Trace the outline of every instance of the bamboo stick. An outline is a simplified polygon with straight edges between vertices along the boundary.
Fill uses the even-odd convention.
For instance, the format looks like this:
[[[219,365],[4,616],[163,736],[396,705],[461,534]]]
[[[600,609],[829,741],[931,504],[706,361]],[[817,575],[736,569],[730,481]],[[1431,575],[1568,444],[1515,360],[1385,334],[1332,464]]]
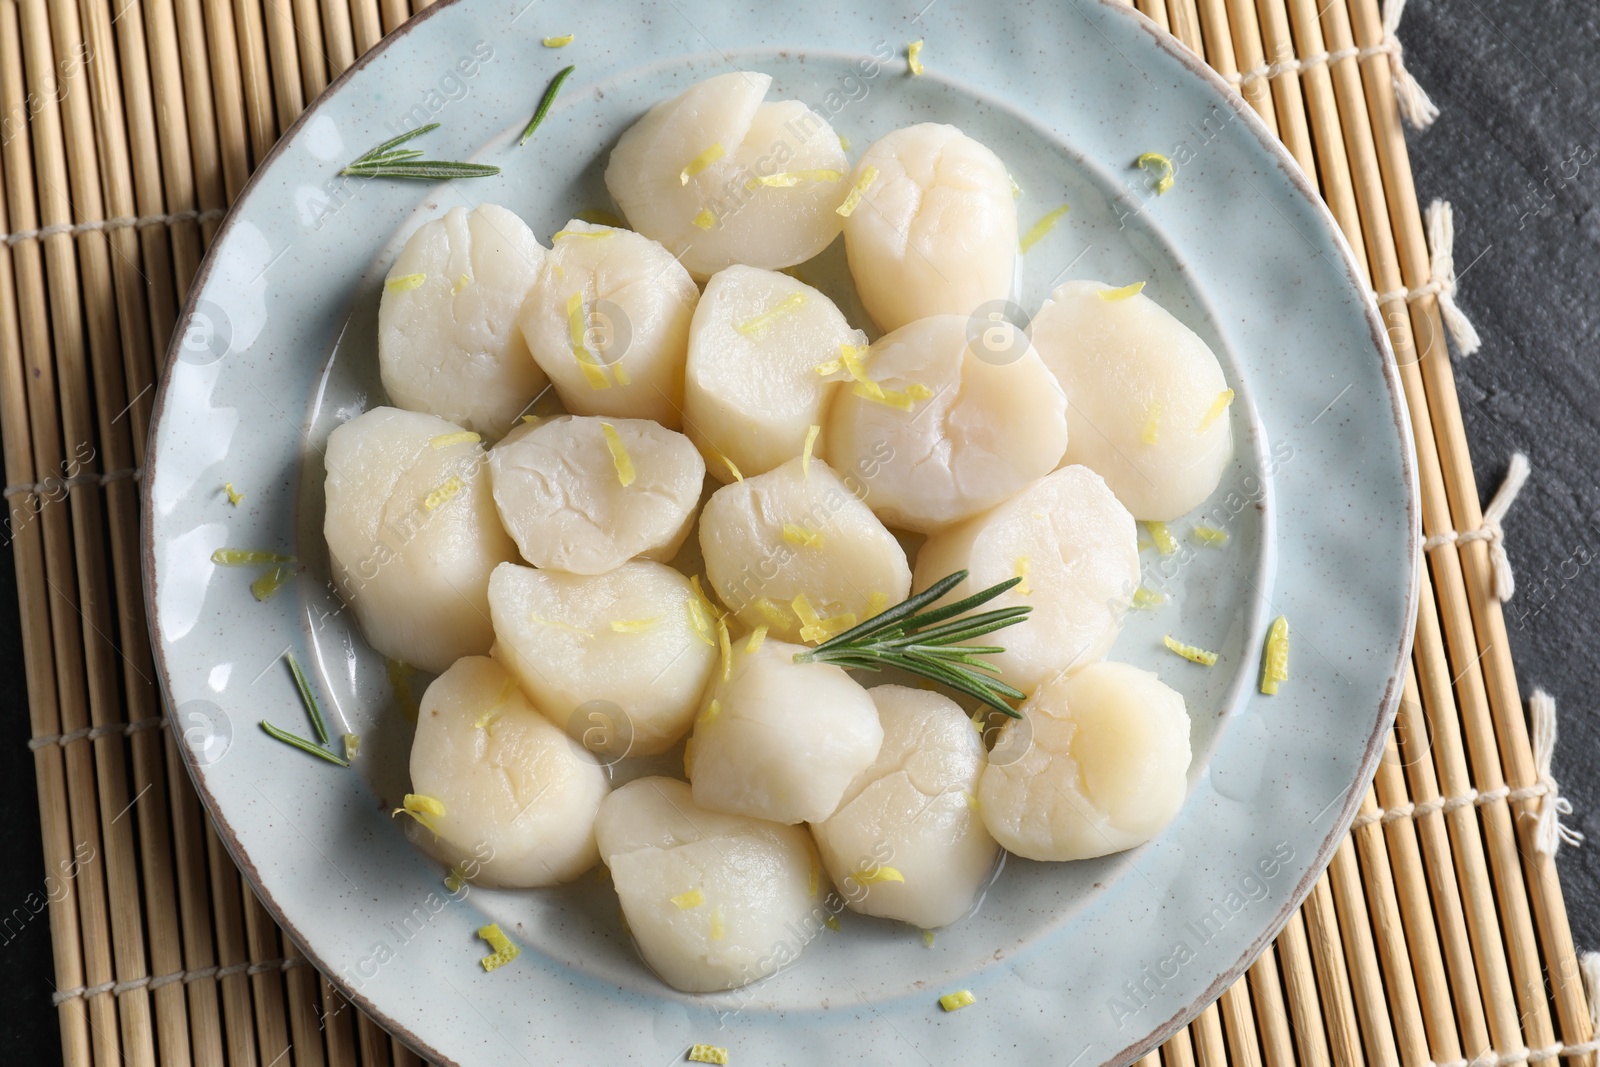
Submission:
[[[227,0],[214,0],[206,5],[207,52],[210,58],[210,80],[214,103],[226,198],[230,204],[236,199],[248,178],[251,168],[243,81],[240,73],[239,42],[235,30],[232,7]]]
[[[1469,612],[1474,621],[1497,744],[1513,788],[1527,787],[1536,781],[1501,605],[1491,595],[1487,544],[1461,545]],[[1595,1035],[1576,961],[1571,932],[1554,862],[1532,847],[1531,832],[1538,801],[1526,800],[1515,803],[1516,823],[1524,829],[1523,861],[1540,939],[1545,947],[1558,1015],[1569,1043],[1585,1043]],[[1441,471],[1456,528],[1477,529],[1482,519],[1453,373],[1443,341],[1436,300],[1430,296],[1417,302],[1416,311],[1427,325],[1426,337],[1439,343],[1424,346],[1421,361],[1429,408],[1440,444]],[[1372,99],[1378,164],[1387,186],[1402,275],[1409,287],[1423,284],[1429,277],[1428,256],[1408,154],[1395,112],[1392,83],[1368,60],[1362,73]],[[1351,12],[1355,41],[1364,46],[1381,41],[1382,29],[1376,6],[1362,1]],[[1588,1053],[1581,1062],[1592,1067],[1596,1056]]]
[[[1236,1067],[1260,1067],[1262,1060],[1254,1013],[1251,1007],[1248,978],[1243,975],[1223,992],[1217,1002],[1228,1050],[1227,1062]]]
[[[1331,1062],[1326,1028],[1321,1009],[1317,988],[1316,972],[1310,951],[1305,922],[1305,905],[1289,917],[1276,942],[1300,1064],[1306,1067],[1327,1067]]]
[[[205,852],[208,862],[219,967],[226,968],[249,963],[242,918],[240,877],[208,817],[205,823]],[[254,1067],[258,1063],[249,976],[243,973],[233,973],[219,980],[229,1067]]]
[[[1348,241],[1363,276],[1370,277],[1359,210],[1355,198],[1341,120],[1328,66],[1320,64],[1307,67],[1302,74],[1306,105],[1316,155],[1322,195]],[[1318,0],[1289,0],[1290,21],[1302,55],[1323,53],[1326,49],[1320,23]]]
[[[172,728],[163,739],[168,771],[168,796],[173,815],[174,849],[186,970],[200,971],[217,965],[214,934],[210,922],[210,896],[208,887],[205,825],[197,796],[188,779],[187,771],[177,750]],[[191,1040],[197,1066],[218,1067],[225,1063],[225,1038],[220,1007],[220,983],[212,977],[186,983],[191,1026]]]
[[[1379,972],[1379,963],[1370,925],[1369,903],[1363,894],[1350,835],[1346,835],[1340,842],[1328,869],[1327,880],[1333,897],[1364,1050],[1368,1061],[1377,1064],[1397,1063],[1394,1024]]]
[[[1137,1067],[1162,1067],[1159,1048],[1158,1047],[1136,1061]]]
[[[46,274],[40,242],[26,242],[13,249],[13,267],[18,305],[33,312],[20,322],[20,351],[28,369],[26,380],[36,470],[58,478],[66,468],[56,407],[55,367],[51,357],[52,343],[69,343],[62,324],[51,322],[46,309],[67,315],[76,327],[76,309],[62,306],[56,279]],[[85,668],[79,631],[81,617],[74,563],[74,533],[65,508],[45,505],[37,513],[44,532],[44,562],[61,732],[89,728],[88,700],[83,685]],[[24,85],[23,29],[15,0],[0,0],[0,114],[28,114],[35,101],[41,104],[29,125],[47,156],[52,140],[48,124],[56,120],[54,141],[59,144],[59,127],[55,111],[29,95]],[[85,863],[77,874],[84,984],[98,986],[114,980],[106,886],[101,862]],[[92,848],[97,862],[104,851],[92,749],[84,744],[65,748],[66,797],[73,842]],[[33,229],[42,224],[31,177],[36,173],[28,136],[17,135],[0,143],[0,160],[10,176],[6,184],[9,220],[19,228]],[[121,1055],[116,1005],[109,991],[85,998],[91,1049],[96,1057],[114,1059]]]
[[[1196,1067],[1190,1028],[1186,1027],[1179,1030],[1161,1046],[1161,1051],[1165,1067]]]
[[[92,56],[85,64],[96,142],[97,165],[103,176],[106,209],[115,218],[135,215],[139,208],[134,198],[132,172],[126,144],[126,129],[109,15],[101,3],[85,2],[78,7],[86,45]],[[113,283],[119,317],[123,323],[123,351],[121,357],[128,401],[118,421],[125,419],[132,440],[134,464],[140,465],[154,392],[143,389],[153,367],[153,326],[149,317],[147,284],[142,273],[140,237],[133,229],[123,228],[106,233],[112,256]]]
[[[1402,909],[1397,898],[1396,885],[1380,824],[1370,823],[1352,832],[1377,949],[1377,962],[1381,967],[1389,1017],[1394,1022],[1394,1035],[1402,1063],[1407,1067],[1425,1067],[1431,1060],[1414,969],[1416,963],[1409,953]],[[1368,789],[1362,807],[1363,814],[1375,814],[1379,810],[1374,792]],[[1385,741],[1392,750],[1392,733]]]
[[[1165,0],[1137,0],[1137,9],[1148,17],[1162,29],[1170,31],[1170,23],[1167,12]]]
[[[355,42],[348,3],[344,0],[321,0],[323,26],[330,81],[340,76],[355,60]]]
[[[1204,50],[1201,36],[1199,15],[1196,6],[1196,0],[1168,0],[1171,31],[1176,38],[1198,56],[1203,56]]]
[[[199,0],[176,0],[176,35],[185,91],[184,102],[188,123],[190,156],[199,207],[204,212],[227,207],[222,160],[219,153],[216,109],[213,104],[210,70],[205,51],[196,45],[205,39],[205,27]],[[208,246],[215,235],[219,221],[212,219],[201,224],[202,244]],[[190,42],[190,47],[181,47],[181,42]]]
[[[1483,1033],[1482,1010],[1471,969],[1470,950],[1452,871],[1447,858],[1442,870],[1443,886],[1439,901],[1431,907],[1428,877],[1418,844],[1418,830],[1413,819],[1400,818],[1381,823],[1402,920],[1430,1054],[1435,1061],[1451,1062],[1462,1058],[1461,1043],[1451,1005],[1450,981],[1441,949],[1441,940],[1463,961],[1468,985],[1461,993],[1462,1011],[1476,1011],[1476,1033]],[[1385,810],[1399,810],[1412,803],[1404,779],[1402,756],[1395,736],[1410,736],[1418,710],[1414,672],[1408,663],[1408,676],[1394,731],[1386,740],[1386,749],[1376,773],[1374,788],[1378,804]],[[1424,743],[1421,759],[1429,759]]]
[[[113,15],[104,9],[109,5],[102,1],[90,25],[90,38],[109,50],[112,46],[111,28],[116,28],[115,49],[122,76],[120,87],[122,111],[117,123],[128,131],[132,139],[131,173],[135,212],[142,216],[160,215],[165,211],[164,192],[156,141],[154,110],[150,93],[141,8],[124,8]],[[149,226],[139,228],[144,296],[149,315],[153,353],[162,352],[173,329],[176,295],[172,272],[173,248],[167,227]],[[147,383],[154,368],[134,367],[134,377]]]
[[[304,108],[305,102],[301,82],[301,60],[292,11],[287,0],[265,0],[266,45],[270,64],[269,68],[277,119],[277,132],[280,137]]]
[[[1443,814],[1448,831],[1450,860],[1455,867],[1485,1012],[1491,1047],[1503,1050],[1522,1047],[1521,1023],[1516,1014],[1508,963],[1501,937],[1477,815],[1469,804]],[[1413,656],[1423,709],[1432,728],[1434,767],[1444,797],[1466,797],[1471,787],[1447,668],[1444,664],[1437,618],[1431,610],[1420,610]],[[1432,584],[1426,568],[1420,577],[1423,608],[1433,603]],[[1425,799],[1414,778],[1412,782],[1413,794]],[[1469,1057],[1479,1051],[1467,1042],[1464,1050]]]
[[[355,1033],[354,1008],[340,995],[326,978],[319,975],[322,1006],[322,1025],[326,1042],[328,1067],[356,1067],[359,1061]]]
[[[1228,1067],[1227,1048],[1223,1035],[1217,1003],[1211,1003],[1190,1023],[1188,1029],[1193,1041],[1195,1057],[1197,1067]]]
[[[391,1037],[391,1046],[392,1062],[395,1067],[422,1067],[422,1061],[418,1056],[396,1038]]]
[[[389,1037],[365,1012],[355,1011],[361,1067],[391,1067]]]
[[[235,25],[239,34],[236,51],[244,96],[246,127],[249,132],[252,167],[262,161],[276,139],[278,128],[274,117],[272,88],[267,56],[264,22],[260,0],[233,0]]]
[[[1248,972],[1248,977],[1253,1000],[1255,1017],[1259,1026],[1262,1057],[1266,1067],[1293,1067],[1295,1062],[1291,1023],[1286,1009],[1283,990],[1273,949],[1269,946],[1257,959]]]
[[[27,682],[29,724],[34,737],[61,733],[55,673],[41,525],[32,518],[43,502],[36,493],[9,500],[7,522],[19,595],[24,672]],[[73,864],[74,848],[66,801],[67,790],[64,754],[57,745],[34,749],[36,788],[47,874],[60,879],[62,893],[49,897],[48,917],[56,987],[74,988],[85,983],[75,879],[60,878]],[[12,249],[0,243],[0,438],[4,443],[4,465],[8,485],[36,482],[39,472],[34,463],[22,351],[22,341]],[[57,1011],[64,1062],[70,1067],[87,1064],[91,1058],[87,1017],[75,1000]],[[0,152],[0,233],[10,231],[7,161]],[[16,29],[9,27],[15,9],[0,7],[0,55],[7,55],[6,40],[16,40]],[[11,96],[0,75],[0,103]]]
[[[289,1022],[285,1006],[282,972],[274,969],[250,976],[250,982],[258,1046],[263,1064],[270,1065],[287,1055],[290,1049]],[[282,957],[279,932],[249,884],[241,879],[241,901],[249,959],[259,962],[275,960]]]
[[[1317,182],[1316,165],[1309,133],[1307,106],[1303,97],[1299,75],[1290,70],[1270,78],[1270,86],[1277,118],[1279,135],[1287,149],[1313,183]],[[1260,17],[1260,31],[1265,54],[1262,62],[1277,65],[1291,61],[1295,56],[1285,0],[1257,0]],[[1248,0],[1230,0],[1231,3],[1244,3]]]
[[[410,17],[410,11],[406,0],[380,0],[382,28],[385,35],[394,31],[400,25]]]
[[[349,7],[354,36],[354,43],[357,56],[365,53],[381,39],[382,33],[381,18],[377,0],[349,0]]]
[[[1348,967],[1341,941],[1337,912],[1329,884],[1329,875],[1325,872],[1317,881],[1302,907],[1317,980],[1316,985],[1325,1021],[1333,1065],[1337,1067],[1357,1067],[1364,1063],[1362,1046],[1352,994]]]
[[[308,103],[318,97],[328,83],[328,67],[319,12],[316,0],[293,0],[293,19],[299,41],[300,73],[304,98]]]
[[[294,1067],[323,1067],[327,1062],[324,1050],[317,1003],[319,975],[309,966],[292,967],[286,972],[285,979],[288,991],[290,1032],[294,1050]],[[286,935],[285,948],[289,947]]]
[[[138,111],[130,117],[129,128],[137,142],[149,130],[160,152],[165,210],[171,214],[196,210],[195,168],[191,154],[174,13],[171,0],[144,0],[143,7],[148,23],[148,61],[143,70],[124,68],[125,82],[138,86],[137,93],[129,91],[129,103]],[[175,278],[174,303],[181,301],[198,270],[202,247],[199,223],[185,220],[169,224]],[[131,18],[124,20],[133,28],[139,21]]]
[[[1226,32],[1230,35],[1238,72],[1257,70],[1264,65],[1265,59],[1261,32],[1253,0],[1225,0],[1222,16]],[[1274,133],[1281,136],[1277,111],[1270,87],[1265,80],[1257,78],[1239,84],[1239,91],[1263,119]]]

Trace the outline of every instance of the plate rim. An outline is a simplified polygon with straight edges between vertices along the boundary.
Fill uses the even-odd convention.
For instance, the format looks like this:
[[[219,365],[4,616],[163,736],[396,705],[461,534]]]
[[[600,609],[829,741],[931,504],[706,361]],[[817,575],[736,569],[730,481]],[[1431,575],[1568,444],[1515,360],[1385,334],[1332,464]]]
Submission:
[[[1374,292],[1361,273],[1348,239],[1307,175],[1235,87],[1193,51],[1124,0],[1088,0],[1094,6],[1143,30],[1154,46],[1209,86],[1276,164],[1296,194],[1317,214],[1337,249],[1346,279],[1359,295],[1390,402],[1390,413],[1400,444],[1401,480],[1406,490],[1407,583],[1403,598],[1403,619],[1414,620],[1419,606],[1422,574],[1420,504],[1416,450],[1407,401],[1396,358]],[[1403,676],[1414,642],[1415,624],[1407,621],[1388,674],[1373,732],[1368,737],[1343,803],[1304,874],[1254,942],[1190,1002],[1113,1055],[1107,1063],[1128,1063],[1154,1050],[1209,1006],[1269,947],[1321,877],[1347,833],[1382,757],[1383,739],[1391,727],[1402,696]],[[206,782],[194,753],[185,745],[177,745],[191,781],[231,858],[247,878],[258,899],[307,960],[343,997],[412,1049],[444,1067],[459,1067],[458,1062],[430,1045],[333,970],[308,943],[265,884]],[[308,104],[262,157],[224,215],[196,272],[175,322],[181,324],[192,316],[228,234],[271,167],[320,109],[364,68],[411,31],[464,0],[438,0],[396,27],[361,55]],[[146,439],[146,458],[140,484],[140,558],[145,617],[164,715],[171,718],[170,671],[160,633],[156,600],[153,485],[158,453],[154,446],[165,413],[170,381],[183,340],[182,330],[174,330],[157,383]],[[1081,12],[1082,0],[1071,1]]]

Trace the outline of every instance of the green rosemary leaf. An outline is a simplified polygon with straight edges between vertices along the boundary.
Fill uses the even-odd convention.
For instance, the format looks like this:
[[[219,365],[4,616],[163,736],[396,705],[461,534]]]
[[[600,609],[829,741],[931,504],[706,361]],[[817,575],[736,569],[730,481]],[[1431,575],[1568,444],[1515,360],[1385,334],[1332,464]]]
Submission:
[[[417,128],[395,137],[371,149],[356,160],[356,163],[362,163],[389,153],[404,143],[438,128],[440,124],[435,122]]]
[[[303,738],[283,730],[262,719],[260,724],[264,731],[276,739],[342,767],[349,767],[349,762]]]
[[[339,172],[343,175],[373,178],[379,177],[435,181],[461,178],[494,176],[500,173],[500,167],[490,165],[448,161],[418,160],[409,159],[397,162],[381,158],[371,161],[357,161]]]
[[[968,572],[963,569],[935,583],[922,593],[915,595],[817,646],[814,652],[859,642],[863,638],[882,632],[915,613],[923,607],[938,600],[967,577]]]
[[[564,82],[575,70],[575,65],[569,65],[556,75],[547,89],[531,120],[521,135],[518,142],[519,147],[527,142],[542,122],[551,108],[558,93]]]
[[[286,658],[301,698],[310,718],[320,743],[326,746],[329,742],[329,736],[325,721],[316,698],[303,671],[292,653],[286,653]]]

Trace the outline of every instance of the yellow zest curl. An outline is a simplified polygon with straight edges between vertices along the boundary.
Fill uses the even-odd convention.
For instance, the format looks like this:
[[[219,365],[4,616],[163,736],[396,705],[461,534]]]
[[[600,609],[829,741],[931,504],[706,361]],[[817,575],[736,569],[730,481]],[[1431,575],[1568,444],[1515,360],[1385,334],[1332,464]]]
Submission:
[[[487,942],[494,951],[491,955],[481,959],[480,963],[486,972],[493,971],[517,958],[520,954],[520,948],[509,940],[496,924],[490,924],[477,930],[477,936]]]
[[[731,637],[725,620],[719,618],[717,622],[717,628],[718,646],[720,655],[722,680],[726,682],[731,679],[732,659]]]
[[[841,172],[829,169],[817,169],[788,172],[782,172],[750,179],[746,183],[746,189],[753,190],[759,187],[786,188],[792,187],[803,181],[811,181],[829,183],[841,181],[844,176]]]
[[[430,511],[435,510],[447,502],[467,487],[465,482],[459,475],[453,475],[429,493],[423,500],[423,506]]]
[[[784,540],[790,544],[802,547],[812,547],[819,548],[823,547],[824,537],[822,533],[796,524],[784,524],[782,531]]]
[[[756,627],[748,639],[745,650],[747,655],[752,655],[758,651],[764,642],[769,630],[768,626],[764,624]]]
[[[654,628],[660,621],[660,616],[648,618],[629,620],[615,620],[610,623],[611,631],[619,633],[639,633],[646,632]]]
[[[1158,196],[1173,188],[1175,169],[1171,161],[1167,156],[1156,152],[1145,152],[1137,158],[1136,165],[1144,170],[1158,175],[1154,188]]]
[[[975,1003],[976,999],[969,990],[960,990],[955,992],[941,996],[939,1002],[944,1011],[952,1012]]]
[[[802,455],[802,469],[804,478],[808,478],[810,465],[816,442],[821,430],[820,425],[812,424],[808,428],[804,443]]]
[[[542,42],[545,47],[550,48],[561,48],[573,42],[575,35],[570,33],[565,35],[545,37]]]
[[[1160,605],[1166,603],[1168,598],[1163,594],[1140,586],[1133,593],[1131,605],[1135,610],[1147,610]]]
[[[859,883],[864,885],[887,882],[904,883],[905,879],[902,873],[895,867],[881,865],[870,871],[857,872],[854,876]]]
[[[920,56],[924,46],[922,38],[909,43],[907,47],[907,61],[910,72],[913,76],[921,76],[924,72],[924,67],[921,61]]]
[[[703,208],[691,221],[694,226],[703,230],[710,230],[717,224],[717,216],[707,208]]]
[[[719,452],[718,455],[721,460],[735,480],[737,482],[741,482],[745,479],[741,471],[731,458],[726,455]]]
[[[243,566],[263,564],[287,564],[296,562],[295,557],[267,551],[220,548],[213,552],[211,560],[214,564],[228,566]]]
[[[402,806],[393,810],[391,817],[404,813],[410,816],[430,831],[438,833],[432,819],[445,815],[445,807],[437,798],[419,794],[405,794]]]
[[[232,506],[238,507],[244,496],[244,494],[236,490],[232,482],[225,482],[223,489]]]
[[[1197,540],[1204,544],[1212,546],[1220,546],[1226,543],[1229,536],[1226,531],[1208,526],[1197,525],[1193,527],[1191,531]]]
[[[585,342],[587,319],[584,313],[582,293],[574,293],[569,298],[567,306],[570,347],[590,388],[596,390],[609,388],[611,384],[606,375],[604,367],[586,347]]]
[[[385,290],[391,293],[401,293],[411,291],[423,285],[427,277],[425,273],[414,273],[386,279]]]
[[[1115,302],[1125,300],[1141,293],[1146,282],[1140,281],[1122,287],[1101,289],[1097,291],[1097,295],[1102,299],[1108,302]]]

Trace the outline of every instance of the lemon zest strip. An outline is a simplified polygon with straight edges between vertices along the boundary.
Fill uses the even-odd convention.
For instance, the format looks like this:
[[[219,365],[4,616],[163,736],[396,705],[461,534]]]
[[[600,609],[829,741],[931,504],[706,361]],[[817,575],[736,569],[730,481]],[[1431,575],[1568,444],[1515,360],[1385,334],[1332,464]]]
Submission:
[[[1146,521],[1144,524],[1151,536],[1155,546],[1162,557],[1173,554],[1177,548],[1177,542],[1172,536],[1164,522],[1158,521]]]
[[[728,1051],[725,1047],[713,1046],[705,1044],[696,1044],[691,1047],[687,1059],[692,1062],[720,1065],[725,1065],[729,1064]]]
[[[862,885],[886,882],[904,883],[905,879],[902,873],[896,868],[880,864],[875,870],[858,872],[853,876]]]
[[[876,180],[879,174],[878,168],[872,165],[867,165],[862,170],[859,178],[852,182],[851,189],[844,201],[836,209],[836,213],[844,217],[849,217],[859,205],[864,195]]]
[[[955,992],[943,995],[938,1000],[944,1012],[952,1012],[975,1003],[976,999],[969,990],[960,990]]]
[[[619,433],[610,422],[602,422],[601,427],[616,473],[621,484],[625,488],[633,484],[636,478],[636,472],[633,462]]]
[[[764,624],[756,627],[748,639],[745,650],[747,655],[752,655],[762,647],[770,628]]]
[[[803,476],[808,479],[811,460],[818,437],[821,429],[820,425],[812,424],[808,428],[804,443],[802,457],[802,466]]]
[[[588,318],[584,315],[582,293],[574,293],[569,298],[567,305],[570,347],[590,388],[596,390],[609,388],[611,384],[606,375],[604,366],[588,351],[584,341]]]
[[[542,42],[545,47],[550,48],[561,48],[573,42],[575,35],[570,33],[564,35],[545,37]]]
[[[1023,236],[1019,241],[1019,250],[1024,253],[1028,251],[1054,229],[1060,219],[1068,213],[1069,205],[1064,204],[1043,215]],[[1012,188],[1016,189],[1014,181]]]
[[[424,273],[414,273],[387,279],[385,283],[386,291],[392,293],[401,293],[413,290],[424,284],[428,275]]]
[[[697,228],[708,231],[716,225],[717,219],[716,215],[707,208],[703,208],[691,221]]]
[[[705,896],[699,887],[670,897],[671,902],[681,910],[689,910],[705,904]]]
[[[786,523],[782,529],[782,534],[785,541],[795,546],[821,548],[824,541],[824,535],[818,531],[813,531],[801,525]]]
[[[477,930],[477,936],[487,942],[494,950],[492,954],[479,960],[485,972],[490,972],[516,959],[520,954],[520,948],[509,940],[496,924],[490,924]]]
[[[628,620],[615,620],[610,623],[611,631],[619,633],[639,633],[646,632],[654,628],[660,622],[660,616],[647,618]]]
[[[429,443],[430,447],[437,450],[461,443],[476,443],[482,440],[480,435],[470,431],[459,431],[451,433],[437,435],[430,439]]]
[[[466,488],[466,482],[458,475],[453,475],[431,491],[423,500],[424,507],[429,511],[433,511],[447,502]]]
[[[794,291],[772,308],[737,326],[737,330],[740,334],[751,337],[760,337],[776,321],[798,309],[806,303],[805,293],[801,291]]]
[[[1218,654],[1177,640],[1169,635],[1165,635],[1163,639],[1164,645],[1173,652],[1192,662],[1208,667],[1214,665],[1218,658]]]
[[[1168,598],[1163,594],[1141,586],[1136,588],[1133,594],[1131,604],[1132,608],[1136,610],[1146,610],[1166,603]]]
[[[1218,394],[1207,413],[1202,419],[1198,428],[1203,431],[1221,415],[1225,412],[1235,398],[1235,392],[1230,388],[1224,390]]]
[[[1208,526],[1197,525],[1192,528],[1192,532],[1196,539],[1207,545],[1220,546],[1228,542],[1229,536],[1226,531]]]
[[[1109,302],[1115,302],[1128,299],[1140,293],[1145,286],[1144,280],[1120,287],[1097,290],[1097,295],[1102,299]]]
[[[223,489],[228,498],[231,506],[238,507],[245,494],[236,490],[232,482],[225,482]]]
[[[921,61],[920,56],[924,46],[924,39],[919,39],[909,43],[907,47],[907,61],[910,72],[913,76],[921,76],[924,72],[924,67]]]
[[[843,180],[844,176],[841,172],[829,169],[816,169],[780,173],[752,178],[746,182],[746,189],[753,190],[759,187],[786,188],[793,187],[803,181],[834,183]]]
[[[687,185],[690,179],[701,173],[712,164],[724,157],[725,151],[720,142],[715,142],[693,158],[680,173],[680,184]]]
[[[1286,617],[1280,615],[1269,628],[1262,664],[1260,690],[1263,694],[1272,695],[1277,693],[1279,684],[1288,679],[1289,629]]]
[[[1029,575],[1029,558],[1026,554],[1017,558],[1014,567],[1014,576],[1020,580],[1014,588],[1019,595],[1027,596],[1031,594],[1032,590],[1028,579]]]
[[[594,634],[586,630],[560,620],[545,618],[531,612],[528,617],[530,621],[543,625],[577,634],[587,638],[593,638]]]

